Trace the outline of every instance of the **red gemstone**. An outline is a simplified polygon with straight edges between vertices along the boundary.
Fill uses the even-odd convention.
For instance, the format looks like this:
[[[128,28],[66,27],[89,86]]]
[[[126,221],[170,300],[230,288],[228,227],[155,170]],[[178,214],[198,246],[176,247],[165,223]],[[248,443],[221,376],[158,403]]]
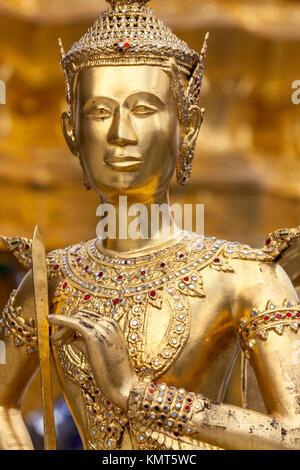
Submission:
[[[107,401],[107,402],[108,407],[111,403],[110,401]]]
[[[125,43],[125,47],[128,48],[130,47],[130,44],[129,43]]]
[[[154,389],[149,389],[150,394],[151,393],[154,393]]]
[[[124,277],[121,275],[119,275],[118,278],[120,280]]]
[[[145,271],[143,271],[145,270],[141,271],[141,275],[145,275]]]
[[[155,297],[156,295],[156,291],[151,291],[150,294],[151,297]]]
[[[266,245],[269,245],[271,243],[271,239],[267,239],[266,241]]]
[[[185,410],[188,411],[190,410],[190,406],[188,404],[186,407],[185,405]]]
[[[108,427],[107,430],[108,433],[112,432],[111,431],[111,427]]]
[[[300,317],[300,313],[297,313],[296,316],[297,317],[299,318]]]
[[[103,276],[103,272],[99,272],[101,273],[98,273],[98,277],[102,277]]]
[[[23,329],[22,331],[22,328],[18,328],[18,332],[22,333]]]
[[[78,257],[77,260],[77,262],[81,261],[81,257]]]
[[[29,335],[26,336],[28,340],[29,339],[32,337]]]
[[[285,315],[289,318],[291,318],[292,317],[292,313],[289,312]]]
[[[219,258],[215,258],[217,259],[214,259],[215,264],[216,263],[220,263],[220,259]]]
[[[95,391],[95,394],[99,394],[99,390],[97,388]]]
[[[165,267],[165,263],[161,263],[161,265],[160,265],[162,268]]]
[[[189,277],[185,277],[184,280],[184,281],[188,282],[189,281]]]
[[[54,265],[53,270],[58,270],[59,269],[59,265]]]
[[[90,266],[85,266],[84,269],[86,271],[88,271],[89,267]]]
[[[27,243],[25,246],[25,250],[26,248],[28,250],[30,247]]]
[[[97,414],[97,413],[96,409],[93,409],[93,413],[96,414]]]
[[[181,254],[180,253],[179,258],[183,258],[183,256],[185,255]]]
[[[114,299],[113,302],[114,306],[115,305],[119,303],[119,299]]]
[[[280,314],[276,314],[276,318],[278,319],[282,318],[282,315]]]
[[[84,299],[87,300],[89,300],[91,296],[88,294],[86,295],[85,295]]]
[[[62,286],[64,290],[66,288],[68,284],[66,283],[68,282],[64,282],[63,286]]]
[[[188,398],[187,401],[188,403],[192,403],[192,399],[190,398]]]
[[[266,321],[270,319],[270,315],[269,317],[268,315],[264,317],[265,322]]]

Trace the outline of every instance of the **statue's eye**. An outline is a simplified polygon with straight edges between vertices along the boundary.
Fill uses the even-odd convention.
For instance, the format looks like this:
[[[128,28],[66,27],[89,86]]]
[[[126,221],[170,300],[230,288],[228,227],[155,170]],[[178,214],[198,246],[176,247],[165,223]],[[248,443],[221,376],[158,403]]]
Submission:
[[[90,113],[90,115],[91,117],[97,120],[102,120],[102,121],[111,117],[112,115],[111,111],[105,108],[98,108],[94,110]]]
[[[137,105],[132,109],[132,113],[138,116],[147,116],[152,114],[156,112],[156,109],[153,108],[145,105]]]

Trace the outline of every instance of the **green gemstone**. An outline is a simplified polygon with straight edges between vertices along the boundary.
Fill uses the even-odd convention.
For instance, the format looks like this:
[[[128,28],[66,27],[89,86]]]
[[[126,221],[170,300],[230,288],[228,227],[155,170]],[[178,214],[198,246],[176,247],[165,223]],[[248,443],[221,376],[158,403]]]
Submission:
[[[289,235],[289,233],[280,233],[280,236],[285,236]]]
[[[16,245],[20,243],[19,241],[15,241],[11,242],[11,245]]]

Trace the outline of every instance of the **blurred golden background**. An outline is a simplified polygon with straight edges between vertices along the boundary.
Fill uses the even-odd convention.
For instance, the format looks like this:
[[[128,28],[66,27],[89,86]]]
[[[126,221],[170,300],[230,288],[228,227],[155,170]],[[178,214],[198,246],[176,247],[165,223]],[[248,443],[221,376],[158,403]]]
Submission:
[[[183,189],[172,185],[172,202],[205,204],[205,234],[261,246],[267,233],[280,227],[300,225],[300,106],[292,103],[292,83],[300,78],[300,0],[151,0],[155,11],[181,37],[199,52],[205,32],[210,31],[209,50],[201,104],[207,110],[204,124],[199,138],[191,184]],[[92,192],[84,192],[81,172],[78,162],[67,150],[60,127],[60,113],[66,108],[63,77],[59,62],[58,36],[62,38],[66,50],[83,34],[106,4],[104,0],[0,0],[0,79],[6,83],[6,104],[0,104],[0,233],[7,236],[18,235],[30,237],[36,224],[40,225],[45,236],[48,250],[61,247],[81,240],[95,237],[97,197]],[[0,251],[0,308],[4,305],[12,288],[17,285],[22,276],[20,268],[9,254]],[[24,413],[39,406],[37,381],[24,403]]]

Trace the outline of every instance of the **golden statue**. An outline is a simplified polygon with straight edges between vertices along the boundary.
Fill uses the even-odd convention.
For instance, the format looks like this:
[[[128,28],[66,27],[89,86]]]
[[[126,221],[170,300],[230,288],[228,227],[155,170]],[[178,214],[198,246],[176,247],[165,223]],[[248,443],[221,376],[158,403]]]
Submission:
[[[169,215],[174,236],[164,238],[166,218],[162,220],[155,233],[140,239],[109,236],[79,243],[47,254],[47,265],[50,313],[47,317],[52,327],[53,355],[64,393],[86,449],[299,449],[299,395],[300,375],[295,349],[299,343],[300,307],[298,296],[289,278],[277,261],[300,236],[300,229],[279,230],[270,235],[261,249],[178,230]],[[145,0],[107,0],[112,7],[103,12],[89,31],[65,54],[60,42],[69,111],[62,116],[63,131],[70,150],[81,161],[86,189],[92,188],[119,213],[119,195],[127,196],[129,204],[142,204],[149,210],[152,204],[169,204],[168,185],[176,168],[178,183],[184,185],[189,181],[195,145],[204,114],[198,105],[207,45],[207,37],[200,55],[193,51],[156,18]],[[30,381],[39,368],[42,332],[35,314],[41,299],[37,299],[35,271],[38,267],[31,239],[1,237],[5,244],[29,270],[17,291],[13,292],[2,315],[0,339],[6,344],[6,365],[0,365],[0,449],[32,449],[32,443],[21,415],[20,404]],[[224,390],[240,346],[252,365],[267,409],[267,414],[223,403]]]

